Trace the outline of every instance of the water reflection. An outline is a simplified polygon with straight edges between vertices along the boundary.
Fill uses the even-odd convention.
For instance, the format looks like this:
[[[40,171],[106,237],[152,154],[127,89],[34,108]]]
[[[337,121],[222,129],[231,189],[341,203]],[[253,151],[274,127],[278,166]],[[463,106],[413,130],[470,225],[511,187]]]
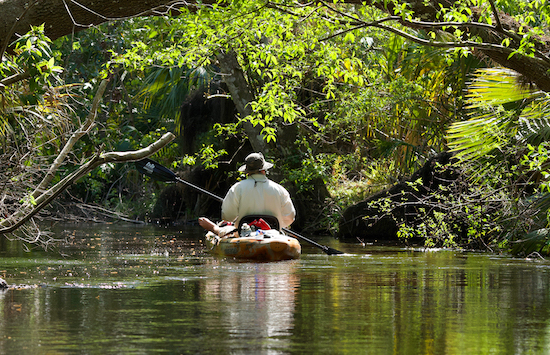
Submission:
[[[231,337],[238,341],[248,340],[255,344],[256,350],[263,349],[269,354],[276,348],[287,348],[290,341],[289,337],[294,326],[294,316],[296,293],[299,286],[299,279],[297,273],[298,260],[275,263],[230,263],[224,262],[225,266],[221,266],[210,270],[204,283],[205,299],[219,301],[221,317],[228,323],[224,325]],[[265,339],[271,339],[266,344]]]
[[[302,259],[275,263],[249,263],[220,259],[207,254],[200,241],[202,234],[195,229],[123,228],[114,226],[94,229],[63,229],[71,241],[58,253],[33,252],[23,257],[11,246],[0,253],[0,276],[21,287],[0,292],[0,353],[147,353],[156,352],[179,353],[284,354],[293,353],[321,354],[352,353],[383,354],[550,354],[550,263],[546,262],[449,251],[422,251],[370,246],[338,245],[336,249],[346,249],[347,255],[330,257],[305,247]]]

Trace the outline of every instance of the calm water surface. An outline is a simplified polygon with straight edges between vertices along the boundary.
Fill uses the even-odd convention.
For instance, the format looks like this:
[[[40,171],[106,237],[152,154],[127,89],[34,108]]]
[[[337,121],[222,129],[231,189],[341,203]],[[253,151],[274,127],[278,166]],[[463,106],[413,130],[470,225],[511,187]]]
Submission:
[[[550,262],[474,253],[341,244],[330,238],[318,239],[321,243],[345,251],[345,255],[329,256],[304,243],[302,259],[275,263],[252,263],[221,259],[209,255],[201,242],[202,232],[199,227],[185,227],[181,230],[147,226],[90,224],[85,226],[57,225],[54,230],[58,236],[68,238],[69,243],[54,252],[23,252],[16,243],[0,240],[0,275],[16,288],[0,292],[0,354],[130,353],[211,354],[550,354]]]

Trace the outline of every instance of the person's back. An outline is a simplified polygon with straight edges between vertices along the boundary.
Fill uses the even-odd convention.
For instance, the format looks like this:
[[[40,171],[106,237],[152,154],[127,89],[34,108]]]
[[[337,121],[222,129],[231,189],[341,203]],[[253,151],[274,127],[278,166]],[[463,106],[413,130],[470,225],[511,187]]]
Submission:
[[[270,180],[266,176],[266,171],[274,165],[265,161],[262,153],[252,153],[247,156],[245,165],[238,170],[248,174],[247,179],[240,181],[232,186],[225,197],[222,204],[222,219],[229,222],[233,222],[238,226],[240,219],[248,215],[271,215],[278,219],[281,228],[287,227],[294,221],[295,215],[295,209],[291,200],[290,195],[286,189],[280,185]],[[207,219],[201,216],[199,223],[203,228],[219,234],[220,229]]]
[[[289,195],[286,189],[280,185],[270,180],[263,173],[257,173],[248,176],[248,178],[232,186],[224,199],[222,206],[222,219],[229,221],[235,220],[235,224],[238,225],[240,219],[245,216],[255,214],[276,216],[281,228],[289,226],[294,220],[295,214],[295,210]]]

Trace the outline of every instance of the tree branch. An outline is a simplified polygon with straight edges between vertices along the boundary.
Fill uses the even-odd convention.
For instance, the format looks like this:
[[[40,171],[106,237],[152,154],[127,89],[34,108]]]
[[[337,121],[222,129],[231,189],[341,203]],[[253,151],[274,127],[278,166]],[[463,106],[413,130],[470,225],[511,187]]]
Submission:
[[[436,0],[432,2],[410,1],[415,18],[432,19],[432,22],[424,21],[407,20],[399,16],[394,16],[390,2],[373,2],[368,0],[362,4],[376,7],[391,15],[387,18],[368,23],[353,15],[343,12],[327,3],[320,0],[323,6],[339,16],[340,21],[356,28],[367,27],[376,27],[391,32],[422,45],[451,48],[456,48],[460,47],[477,49],[482,53],[500,65],[514,70],[523,75],[529,80],[533,82],[543,91],[550,91],[550,58],[547,54],[550,41],[546,38],[535,37],[536,46],[532,48],[534,57],[515,52],[522,45],[523,37],[504,27],[493,0],[489,1],[495,20],[495,26],[489,24],[472,21],[464,22],[435,22],[439,7],[448,7],[450,3]],[[382,25],[385,21],[397,21],[404,26],[414,29],[421,28],[425,30],[436,29],[446,30],[456,28],[476,30],[476,35],[483,39],[481,44],[475,41],[441,42],[431,42],[414,36],[398,29]],[[510,47],[502,46],[502,41],[507,38],[513,39],[513,43]],[[339,33],[326,38],[325,40],[350,31],[349,28]],[[517,21],[510,19],[510,25],[522,26]],[[479,9],[471,9],[478,15]]]
[[[7,86],[26,79],[30,78],[30,74],[29,70],[24,72],[18,73],[5,78],[1,80],[0,81],[0,87]]]
[[[111,152],[100,154],[96,154],[93,158],[63,179],[35,200],[36,204],[30,211],[20,210],[9,218],[0,222],[0,226],[5,227],[0,230],[0,234],[12,233],[29,220],[64,191],[72,184],[82,177],[86,175],[91,171],[103,164],[111,162],[119,163],[136,161],[152,155],[173,140],[175,137],[172,133],[168,132],[158,140],[147,147],[136,151],[122,152]]]
[[[143,16],[149,16],[166,15],[177,11],[181,8],[190,8],[216,2],[214,0],[192,1],[188,2],[184,0],[120,0],[116,1],[104,0],[36,0],[29,5],[29,0],[11,0],[7,1],[0,1],[0,48],[4,51],[13,40],[17,38],[17,34],[23,34],[30,30],[31,25],[37,26],[44,23],[45,33],[52,40],[78,31],[110,21],[128,19]]]
[[[454,42],[433,42],[422,39],[390,26],[381,25],[382,23],[392,21],[398,22],[410,28],[421,28],[429,30],[434,29],[443,29],[449,27],[456,28],[479,29],[496,33],[499,33],[516,41],[522,40],[520,36],[503,28],[499,19],[497,10],[492,0],[490,1],[497,24],[496,26],[488,24],[472,21],[464,22],[437,22],[406,20],[399,16],[391,16],[370,22],[366,22],[357,17],[336,9],[325,2],[321,1],[322,4],[331,11],[345,18],[349,19],[348,24],[354,26],[353,28],[344,30],[322,40],[327,40],[357,29],[367,27],[375,27],[389,31],[410,40],[420,44],[429,46],[454,48],[461,47],[467,47],[485,50],[495,51],[508,54],[512,54],[515,49],[492,43],[480,43],[472,41]],[[541,59],[548,64],[550,64],[550,58],[535,48],[534,53]],[[509,50],[502,50],[505,48],[509,48]]]
[[[34,5],[38,3],[38,0],[35,0],[34,2],[29,5],[28,4],[24,5],[26,6],[24,10],[21,15],[16,18],[12,26],[6,34],[6,39],[2,45],[0,49],[0,58],[2,58],[9,44],[9,40],[8,39],[12,36],[14,32],[16,27],[22,18],[24,18],[27,13]],[[2,42],[1,40],[0,43]]]
[[[74,132],[63,148],[50,167],[44,178],[36,188],[32,194],[32,198],[37,198],[41,192],[45,190],[54,177],[56,172],[70,152],[76,142],[84,135],[90,131],[94,124],[100,101],[105,91],[108,81],[106,78],[101,83],[94,98],[91,109],[85,121],[79,129]]]
[[[497,9],[494,3],[494,0],[488,0],[490,4],[493,14],[494,17],[497,24],[496,27],[496,29],[500,31],[504,31],[504,30],[501,23]]]

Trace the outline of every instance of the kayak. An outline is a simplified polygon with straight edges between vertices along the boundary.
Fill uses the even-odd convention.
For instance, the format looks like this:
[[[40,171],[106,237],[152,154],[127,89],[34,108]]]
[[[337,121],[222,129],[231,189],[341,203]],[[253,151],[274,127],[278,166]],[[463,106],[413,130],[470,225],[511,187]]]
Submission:
[[[259,230],[246,233],[241,236],[235,231],[221,238],[212,232],[206,233],[206,242],[210,245],[212,253],[223,256],[249,260],[262,261],[277,261],[295,259],[299,258],[301,253],[301,246],[298,240],[273,229],[267,230]]]

